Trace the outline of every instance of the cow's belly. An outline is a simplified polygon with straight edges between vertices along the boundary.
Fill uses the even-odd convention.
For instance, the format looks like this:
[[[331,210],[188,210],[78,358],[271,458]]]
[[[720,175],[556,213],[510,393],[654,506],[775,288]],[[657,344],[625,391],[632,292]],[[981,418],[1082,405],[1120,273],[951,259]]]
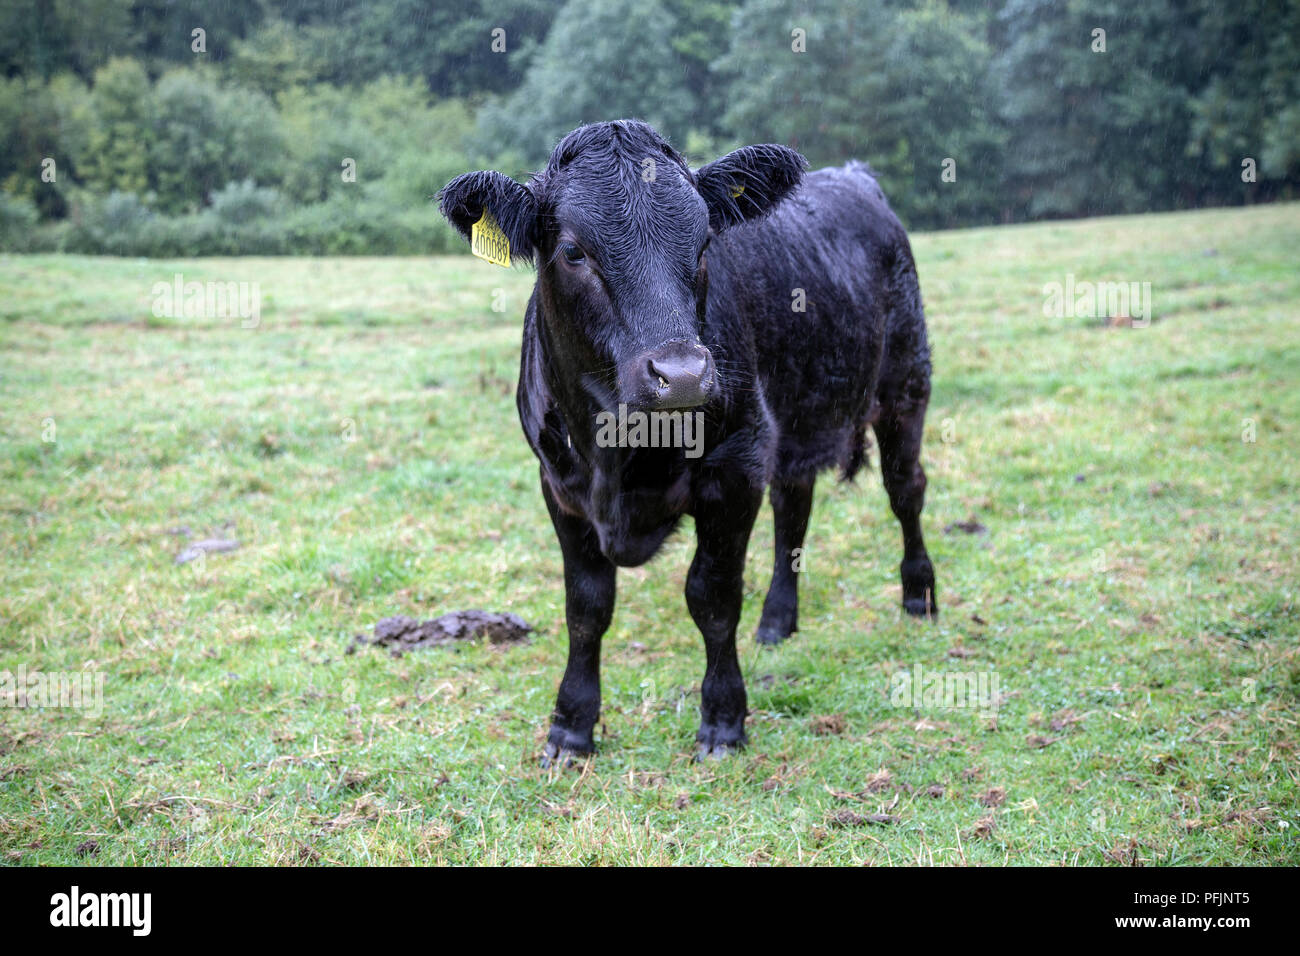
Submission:
[[[760,341],[760,376],[779,435],[776,459],[777,477],[802,476],[828,467],[845,467],[866,424],[872,419],[883,344],[879,321],[870,315],[811,316],[803,329],[778,329]]]

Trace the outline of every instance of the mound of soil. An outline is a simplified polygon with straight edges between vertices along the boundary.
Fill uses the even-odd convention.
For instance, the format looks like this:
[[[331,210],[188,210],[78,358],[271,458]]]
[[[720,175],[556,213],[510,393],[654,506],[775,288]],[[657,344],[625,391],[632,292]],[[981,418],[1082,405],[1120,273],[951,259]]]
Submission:
[[[422,621],[403,615],[392,616],[381,620],[374,625],[373,635],[358,634],[347,652],[352,653],[360,643],[387,647],[393,656],[399,656],[410,650],[444,645],[486,637],[491,644],[502,645],[525,643],[534,628],[523,619],[512,613],[497,613],[478,610],[465,610],[446,614],[434,619]]]

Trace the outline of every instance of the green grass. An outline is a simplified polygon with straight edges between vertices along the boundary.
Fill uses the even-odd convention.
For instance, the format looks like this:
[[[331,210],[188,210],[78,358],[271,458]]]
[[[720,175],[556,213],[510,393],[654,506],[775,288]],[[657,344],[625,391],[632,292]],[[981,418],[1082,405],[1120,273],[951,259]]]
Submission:
[[[0,858],[12,863],[972,863],[1149,864],[1300,863],[1297,473],[1300,402],[1300,206],[1278,206],[928,234],[914,237],[936,361],[924,459],[931,480],[924,522],[943,606],[937,624],[904,620],[898,609],[899,533],[873,468],[851,485],[820,481],[802,580],[802,632],[778,650],[758,648],[752,637],[772,560],[767,508],[752,539],[740,647],[752,707],[749,750],[723,762],[691,762],[704,654],[682,599],[690,523],[650,566],[620,574],[618,611],[605,643],[600,756],[563,773],[536,765],[565,652],[560,561],[513,405],[520,318],[532,277],[463,258],[150,261],[0,256],[0,554],[0,668],[104,674],[103,715],[65,708],[0,707]],[[390,658],[372,647],[346,656],[351,636],[394,612],[426,616],[471,607],[519,612],[539,629],[532,644],[503,650],[477,644]],[[1078,280],[1151,281],[1155,315],[1147,329],[1043,317],[1043,286],[1072,272]],[[151,286],[183,276],[260,283],[262,323],[153,317]],[[999,713],[891,706],[891,675],[915,667],[996,673],[1003,696]],[[239,539],[242,549],[177,567],[178,528]],[[944,528],[974,516],[984,535]],[[844,811],[896,821],[854,824]]]

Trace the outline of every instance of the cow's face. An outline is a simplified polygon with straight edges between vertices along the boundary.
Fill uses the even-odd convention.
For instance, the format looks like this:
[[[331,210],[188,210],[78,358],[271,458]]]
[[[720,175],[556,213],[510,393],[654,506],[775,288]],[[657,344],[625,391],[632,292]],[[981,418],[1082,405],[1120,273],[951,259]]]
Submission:
[[[539,269],[538,304],[551,349],[549,357],[564,377],[606,409],[622,403],[635,408],[687,408],[703,404],[719,389],[719,371],[701,336],[706,290],[705,250],[713,233],[766,212],[798,183],[806,162],[797,152],[780,146],[754,146],[738,150],[694,172],[654,130],[641,122],[624,121],[581,127],[559,143],[545,169],[524,186],[497,172],[469,173],[450,182],[440,195],[442,211],[466,238],[486,208],[510,241],[512,257],[536,260]]]

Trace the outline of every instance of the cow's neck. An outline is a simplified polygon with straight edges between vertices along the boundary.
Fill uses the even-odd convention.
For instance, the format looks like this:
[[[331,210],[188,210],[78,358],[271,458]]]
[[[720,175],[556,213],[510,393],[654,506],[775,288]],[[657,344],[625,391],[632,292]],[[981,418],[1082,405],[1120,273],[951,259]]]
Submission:
[[[538,314],[536,326],[537,355],[531,372],[544,388],[551,413],[557,415],[566,433],[564,447],[554,452],[572,454],[582,461],[580,471],[587,473],[589,480],[581,483],[567,482],[567,490],[590,518],[612,525],[622,524],[618,512],[626,506],[626,496],[634,495],[644,517],[654,523],[668,520],[686,509],[689,496],[689,472],[680,449],[652,449],[615,446],[603,447],[598,443],[598,415],[606,409],[582,386],[582,373],[565,367],[553,345],[545,319]],[[561,462],[550,461],[552,471],[568,470],[554,467]]]

